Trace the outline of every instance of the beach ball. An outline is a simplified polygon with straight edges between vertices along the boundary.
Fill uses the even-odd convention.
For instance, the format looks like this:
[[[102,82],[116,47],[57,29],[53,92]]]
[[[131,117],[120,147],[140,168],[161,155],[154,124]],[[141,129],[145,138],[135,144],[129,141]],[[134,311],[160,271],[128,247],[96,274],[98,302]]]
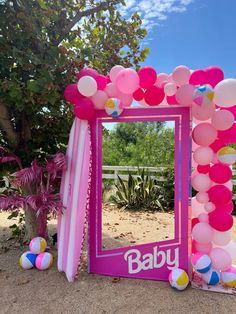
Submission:
[[[194,90],[194,94],[193,99],[194,103],[200,106],[204,106],[212,103],[212,101],[214,97],[214,92],[213,88],[209,85],[206,84],[198,87]]]
[[[172,288],[179,290],[183,290],[188,286],[189,280],[188,274],[182,269],[178,268],[176,268],[171,271],[169,275],[169,282]]]
[[[36,255],[29,251],[26,252],[21,255],[21,256],[19,261],[20,265],[23,269],[27,269],[27,270],[32,268],[35,267]]]
[[[114,98],[110,98],[106,101],[105,106],[105,110],[108,115],[114,118],[116,118],[122,113],[123,109],[121,107],[121,101],[118,99]]]
[[[232,165],[236,162],[236,150],[234,148],[225,146],[227,147],[225,147],[221,148],[217,153],[217,157],[219,161],[225,164]]]
[[[203,281],[209,285],[215,285],[219,283],[220,279],[220,273],[217,271],[213,269],[211,269],[206,273],[201,274],[201,276],[203,280]]]
[[[236,287],[236,268],[232,266],[233,267],[231,267],[225,271],[221,272],[221,279],[224,284],[229,287],[234,288]]]
[[[205,273],[209,271],[211,267],[212,262],[211,261],[210,257],[206,254],[201,253],[197,253],[192,256],[192,264],[195,270],[200,273]]]
[[[37,254],[44,252],[47,246],[47,243],[45,239],[41,237],[36,237],[34,238],[30,241],[29,248],[32,253]]]
[[[44,252],[44,253],[39,254],[36,259],[35,265],[38,270],[45,270],[51,267],[53,263],[53,258],[52,254],[48,252]]]

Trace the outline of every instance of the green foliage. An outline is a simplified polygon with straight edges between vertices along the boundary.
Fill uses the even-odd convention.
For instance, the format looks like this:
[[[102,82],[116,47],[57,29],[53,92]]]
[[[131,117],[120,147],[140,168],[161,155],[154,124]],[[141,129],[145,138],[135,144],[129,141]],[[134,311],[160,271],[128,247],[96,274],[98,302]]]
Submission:
[[[136,178],[130,174],[129,174],[127,182],[123,181],[118,175],[119,182],[116,186],[117,190],[115,195],[111,196],[111,201],[115,203],[119,207],[124,207],[131,210],[163,210],[163,208],[160,200],[161,198],[160,187],[156,179],[152,179],[149,175],[145,175],[145,171],[144,168]]]
[[[104,128],[103,135],[103,165],[125,165],[144,167],[142,166],[148,167],[169,166],[173,165],[174,155],[174,131],[170,128],[166,128],[164,123],[160,122],[133,122],[131,123],[118,123],[115,128],[109,131]]]
[[[16,223],[13,224],[9,226],[9,227],[11,231],[11,236],[9,240],[12,239],[22,240],[24,235],[25,229],[25,217],[24,213],[17,210],[15,210],[11,212],[11,213],[7,218],[7,219],[12,220],[16,220]]]
[[[138,66],[146,57],[148,50],[140,47],[139,42],[146,36],[146,30],[141,27],[141,19],[136,12],[129,20],[122,18],[117,8],[117,4],[125,4],[122,0],[87,1],[83,0],[24,0],[2,0],[0,4],[0,146],[7,147],[21,158],[24,166],[29,164],[35,158],[43,158],[49,154],[55,154],[56,151],[65,149],[72,121],[71,107],[63,99],[63,91],[66,85],[75,78],[75,73],[85,66],[91,66],[106,74],[114,64],[121,64],[125,66]]]

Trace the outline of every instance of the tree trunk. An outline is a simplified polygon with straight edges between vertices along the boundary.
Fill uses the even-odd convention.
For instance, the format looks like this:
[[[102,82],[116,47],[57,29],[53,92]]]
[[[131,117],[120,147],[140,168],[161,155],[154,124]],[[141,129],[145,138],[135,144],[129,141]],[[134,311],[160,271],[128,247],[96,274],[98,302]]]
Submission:
[[[36,213],[29,205],[25,209],[25,231],[24,242],[29,242],[33,237],[40,236],[46,239],[48,239],[47,219],[47,213],[40,213],[38,217]]]

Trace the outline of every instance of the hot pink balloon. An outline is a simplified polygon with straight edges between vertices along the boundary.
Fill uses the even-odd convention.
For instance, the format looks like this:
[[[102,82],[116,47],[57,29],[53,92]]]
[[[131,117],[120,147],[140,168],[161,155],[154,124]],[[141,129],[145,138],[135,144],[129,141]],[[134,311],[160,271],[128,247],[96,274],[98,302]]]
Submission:
[[[87,67],[88,68],[83,68],[83,69],[79,71],[80,72],[76,74],[77,79],[78,81],[81,77],[85,76],[89,76],[94,78],[95,80],[98,75],[99,75],[97,71],[91,68]]]
[[[78,100],[84,97],[85,96],[81,95],[77,87],[77,84],[71,84],[67,85],[67,86],[64,91],[64,96],[66,100],[67,101],[71,103],[75,103]]]
[[[215,112],[215,105],[212,103],[206,104],[208,105],[200,106],[196,104],[194,102],[192,105],[192,113],[193,117],[197,119],[199,121],[205,121],[207,120],[213,116]]]
[[[105,89],[107,84],[107,80],[106,76],[102,75],[98,75],[95,79],[97,83],[97,86],[98,90],[103,90]]]
[[[180,86],[188,83],[190,78],[191,73],[190,72],[189,68],[183,65],[179,65],[181,66],[176,67],[173,72],[172,74],[172,78],[177,85]]]
[[[234,122],[234,116],[230,111],[226,110],[220,110],[216,112],[215,112],[213,116],[212,117],[212,125],[218,130],[226,130],[232,127],[232,126]]]
[[[230,129],[223,131],[219,131],[218,134],[219,139],[223,141],[226,145],[228,144],[235,143],[236,141],[236,123],[234,123],[232,127]]]
[[[93,117],[95,113],[94,105],[93,105],[92,101],[88,98],[83,98],[81,99],[75,103],[74,110],[74,115],[80,119],[83,120],[91,120]]]
[[[178,102],[176,98],[176,95],[172,95],[174,96],[167,96],[166,99],[168,104],[170,105],[174,105],[178,104]]]
[[[208,164],[204,165],[198,165],[197,167],[197,171],[200,173],[207,174],[208,173],[210,169],[210,165]]]
[[[223,205],[217,205],[216,208],[218,210],[222,211],[222,210],[227,212],[231,214],[234,209],[234,204],[232,200],[228,203]]]
[[[102,90],[98,90],[95,95],[91,97],[92,101],[94,105],[95,109],[104,109],[105,103],[106,102],[108,98],[107,94],[103,91]]]
[[[143,68],[142,66],[138,72],[138,74],[140,81],[140,87],[147,89],[148,88],[154,85],[157,79],[157,74],[155,69],[149,66],[144,66]]]
[[[209,123],[201,123],[196,126],[193,131],[193,140],[199,145],[204,146],[208,146],[214,142],[216,140],[217,136],[217,130]]]
[[[211,242],[213,237],[213,229],[208,225],[210,224],[206,223],[201,222],[197,224],[193,227],[192,234],[192,236],[195,241],[201,244],[207,244]]]
[[[221,68],[220,68],[216,66],[212,66],[205,69],[207,83],[211,85],[213,87],[215,87],[218,83],[224,79],[224,73]]]
[[[125,69],[123,66],[119,65],[115,65],[115,67],[114,65],[110,71],[109,76],[109,77],[112,83],[115,83],[116,79],[117,76],[119,72]]]
[[[162,88],[155,86],[151,86],[145,91],[144,98],[146,103],[151,106],[159,105],[163,100],[165,96],[163,89],[164,88]]]
[[[189,80],[189,84],[196,85],[203,85],[207,83],[207,77],[205,71],[200,69],[198,69],[192,72]]]
[[[217,183],[221,184],[225,183],[229,180],[231,179],[232,175],[232,171],[230,167],[224,164],[221,164],[219,163],[212,166],[209,172],[209,176],[211,180]]]
[[[176,99],[179,104],[185,106],[190,106],[192,103],[193,102],[194,86],[193,86],[189,84],[185,84],[180,86],[176,93]]]
[[[144,93],[143,89],[139,88],[133,93],[133,98],[137,101],[141,101],[144,97]]]
[[[109,98],[117,98],[118,94],[118,91],[115,84],[114,83],[111,83],[107,84],[107,85],[104,91],[105,91]]]
[[[222,148],[226,146],[226,145],[222,140],[218,139],[216,139],[210,146],[215,153],[216,153]]]
[[[132,94],[138,89],[139,85],[139,77],[136,71],[132,69],[128,68],[128,69],[121,70],[117,75],[116,78],[115,83],[116,81],[116,85],[119,91],[125,94]]]
[[[213,268],[219,271],[223,271],[229,269],[227,268],[231,267],[232,261],[232,259],[229,253],[223,249],[221,248],[213,248],[210,253],[209,255],[211,259]]]
[[[226,187],[223,185],[214,185],[216,186],[212,186],[209,190],[208,193],[210,201],[214,203],[214,204],[221,205],[227,204],[231,200],[232,196],[232,192]]]

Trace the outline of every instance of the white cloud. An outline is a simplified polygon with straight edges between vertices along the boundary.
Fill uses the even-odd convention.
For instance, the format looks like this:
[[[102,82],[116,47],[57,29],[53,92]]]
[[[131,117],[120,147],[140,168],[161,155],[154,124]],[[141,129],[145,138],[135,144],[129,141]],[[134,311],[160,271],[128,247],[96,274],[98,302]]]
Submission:
[[[122,15],[129,17],[133,12],[137,11],[140,15],[142,19],[144,26],[149,30],[155,26],[160,24],[160,22],[167,19],[170,13],[181,13],[186,11],[188,5],[195,0],[126,0],[126,7],[122,7],[121,10]]]

